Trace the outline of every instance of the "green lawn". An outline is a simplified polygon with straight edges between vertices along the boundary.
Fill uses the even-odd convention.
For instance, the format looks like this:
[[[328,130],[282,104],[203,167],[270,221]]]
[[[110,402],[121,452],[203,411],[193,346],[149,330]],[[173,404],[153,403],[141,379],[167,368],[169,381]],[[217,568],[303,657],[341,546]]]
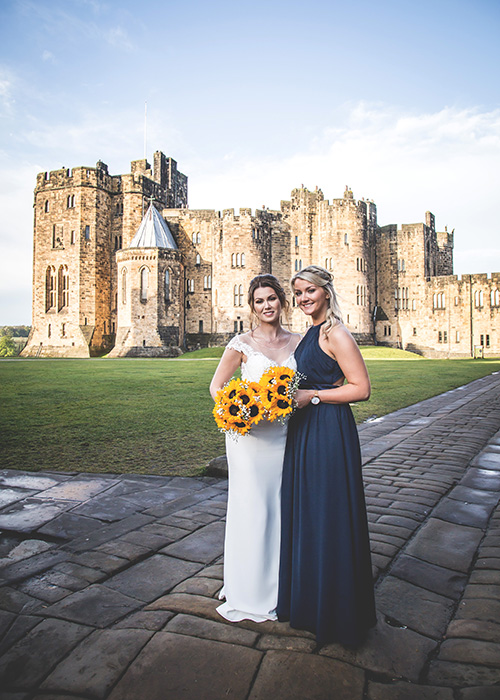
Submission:
[[[198,475],[208,461],[224,451],[224,438],[217,430],[211,414],[212,401],[207,389],[218,359],[207,359],[211,351],[219,357],[221,349],[216,348],[189,354],[174,360],[148,359],[36,360],[0,360],[1,407],[0,412],[0,451],[2,468],[125,473]],[[393,411],[500,369],[500,360],[427,360],[411,354],[380,348],[369,348],[366,356],[373,387],[371,400],[353,407],[357,422]]]

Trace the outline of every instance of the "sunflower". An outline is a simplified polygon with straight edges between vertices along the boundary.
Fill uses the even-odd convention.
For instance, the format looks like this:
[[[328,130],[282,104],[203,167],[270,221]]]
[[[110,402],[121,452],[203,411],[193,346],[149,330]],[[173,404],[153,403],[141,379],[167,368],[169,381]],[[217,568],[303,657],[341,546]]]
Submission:
[[[262,392],[261,396],[262,403],[266,410],[268,420],[272,422],[277,419],[283,421],[285,417],[292,413],[293,409],[293,398],[299,382],[302,377],[293,370],[287,367],[271,367],[261,378],[260,383]]]
[[[260,401],[261,386],[254,382],[246,382],[238,379],[234,379],[216,393],[216,403],[213,410],[213,414],[217,425],[221,431],[234,435],[245,435],[251,427],[264,417],[264,408]]]

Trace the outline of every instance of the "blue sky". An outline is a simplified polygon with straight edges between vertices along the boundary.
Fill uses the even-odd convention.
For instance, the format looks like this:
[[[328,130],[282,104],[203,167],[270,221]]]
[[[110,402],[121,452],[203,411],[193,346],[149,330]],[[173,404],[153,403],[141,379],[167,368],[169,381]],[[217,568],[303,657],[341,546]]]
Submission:
[[[148,105],[147,156],[160,149],[174,158],[189,178],[190,208],[277,207],[295,186],[321,187],[327,199],[339,197],[348,183],[356,198],[367,197],[377,202],[379,224],[421,222],[427,209],[435,213],[437,229],[455,229],[455,269],[456,273],[500,271],[500,241],[498,215],[500,148],[500,106],[498,73],[500,66],[500,4],[497,0],[371,1],[331,2],[197,0],[128,2],[97,0],[1,0],[0,17],[0,324],[30,323],[31,313],[32,197],[37,172],[105,161],[114,175],[129,171],[130,161],[144,156],[144,104]]]

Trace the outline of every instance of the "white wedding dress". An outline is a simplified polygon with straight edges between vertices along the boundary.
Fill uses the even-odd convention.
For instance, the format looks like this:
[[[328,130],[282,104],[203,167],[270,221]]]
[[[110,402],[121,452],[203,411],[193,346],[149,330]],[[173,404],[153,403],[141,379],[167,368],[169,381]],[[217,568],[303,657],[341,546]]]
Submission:
[[[224,585],[218,597],[227,601],[216,609],[222,617],[233,622],[249,619],[258,622],[277,619],[275,609],[277,604],[281,521],[281,482],[287,427],[278,422],[262,420],[244,436],[226,437],[226,451],[228,463],[229,485],[224,556]],[[226,346],[243,353],[248,360],[240,366],[242,379],[256,382],[272,366],[286,366],[296,370],[296,365],[292,352],[282,363],[275,362],[237,336]]]

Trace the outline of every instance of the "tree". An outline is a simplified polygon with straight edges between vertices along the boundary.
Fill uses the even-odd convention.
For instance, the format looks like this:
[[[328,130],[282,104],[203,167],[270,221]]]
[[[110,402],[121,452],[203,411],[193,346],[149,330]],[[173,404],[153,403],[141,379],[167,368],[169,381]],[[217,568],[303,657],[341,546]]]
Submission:
[[[18,353],[16,344],[13,340],[11,336],[5,335],[0,338],[0,357],[9,357],[16,356]]]

